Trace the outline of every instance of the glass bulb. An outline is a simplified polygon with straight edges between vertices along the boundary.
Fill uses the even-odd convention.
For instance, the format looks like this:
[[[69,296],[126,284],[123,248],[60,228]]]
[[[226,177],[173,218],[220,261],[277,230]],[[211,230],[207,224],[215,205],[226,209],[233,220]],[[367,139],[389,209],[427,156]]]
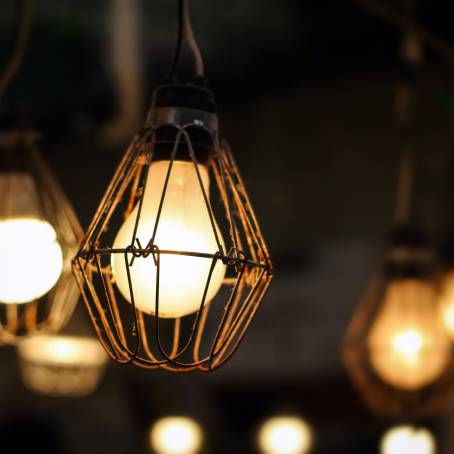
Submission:
[[[386,432],[380,444],[380,454],[402,454],[406,453],[410,454],[435,454],[436,450],[435,440],[430,432],[424,428],[416,428],[409,426],[402,426],[400,427],[396,427]]]
[[[0,174],[0,193],[3,199],[0,220],[0,302],[9,304],[30,302],[46,294],[57,282],[63,269],[63,256],[54,228],[47,222],[40,219],[38,196],[32,178],[26,174],[18,173]]]
[[[449,336],[454,340],[454,271],[450,271],[444,276],[442,284],[441,301],[441,307],[444,324]]]
[[[260,429],[259,433],[258,442],[261,451],[265,454],[305,454],[309,452],[312,446],[312,431],[309,425],[301,418],[293,416],[282,416],[271,418],[264,423]]]
[[[154,451],[159,454],[194,454],[200,451],[203,440],[203,433],[199,424],[191,418],[185,417],[166,417],[157,421],[153,426],[150,433],[150,442]]]
[[[372,366],[378,375],[385,381],[391,385],[405,390],[415,390],[436,380],[443,372],[449,361],[449,340],[444,328],[437,306],[436,294],[432,285],[427,281],[415,279],[399,279],[391,282],[386,289],[381,309],[371,328],[368,338],[368,344]]]
[[[193,162],[175,161],[172,168],[154,243],[161,251],[166,250],[205,253],[214,254],[219,250],[196,171]],[[159,316],[165,318],[174,318],[187,315],[199,310],[212,262],[211,258],[206,258],[169,254],[160,254]],[[152,236],[167,172],[170,161],[159,161],[149,166],[147,184],[143,198],[141,214],[136,236],[144,248]],[[156,267],[151,253],[148,257],[136,257],[130,269],[130,274],[136,308],[150,314],[155,314]],[[117,286],[124,297],[131,302],[127,271],[123,254],[112,254],[112,270]],[[113,248],[126,248],[131,244],[139,206],[136,205],[119,230],[114,242]],[[226,266],[217,260],[211,279],[206,299],[206,303],[213,299],[222,284]],[[206,194],[209,195],[209,176],[205,166],[197,165]],[[222,248],[225,248],[217,224],[215,226]]]

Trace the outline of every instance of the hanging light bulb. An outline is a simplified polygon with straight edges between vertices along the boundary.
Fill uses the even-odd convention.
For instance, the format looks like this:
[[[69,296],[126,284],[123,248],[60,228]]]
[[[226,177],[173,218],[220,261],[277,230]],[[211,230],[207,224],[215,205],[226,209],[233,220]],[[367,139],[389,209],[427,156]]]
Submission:
[[[384,435],[380,444],[380,454],[402,454],[406,453],[410,454],[436,454],[436,445],[435,440],[431,432],[425,428],[418,428],[410,426],[398,426],[387,431]]]
[[[417,68],[421,64],[423,52],[419,40],[412,34],[404,36],[400,55],[402,67],[401,77],[396,92],[396,119],[404,138],[399,176],[395,219],[396,227],[391,235],[384,267],[380,273],[373,278],[360,305],[353,315],[345,337],[343,353],[344,362],[353,381],[372,411],[387,416],[413,418],[433,414],[446,404],[453,384],[452,371],[454,356],[453,346],[444,327],[439,302],[439,294],[434,278],[434,257],[426,239],[418,229],[410,227],[411,201],[414,172],[414,144],[410,137],[411,112],[413,85]]]
[[[375,370],[383,380],[396,387],[411,390],[416,390],[436,380],[445,370],[450,360],[451,353],[448,339],[437,309],[437,296],[433,284],[426,280],[410,278],[392,280],[387,286],[380,311],[372,325],[368,339],[371,361]]]
[[[57,240],[57,235],[51,224],[42,218],[40,211],[40,204],[38,194],[32,177],[26,172],[0,172],[0,279],[0,302],[8,304],[25,303],[36,300],[45,294],[55,285],[61,274],[63,266],[63,259],[61,247]]]
[[[5,130],[0,132],[0,341],[6,343],[15,342],[18,337],[45,331],[56,332],[67,322],[74,308],[79,294],[76,283],[71,274],[71,258],[75,251],[82,231],[74,211],[37,152],[35,144],[37,137],[36,133],[25,131]]]
[[[172,416],[159,419],[152,427],[150,433],[150,443],[153,451],[159,454],[197,454],[201,449],[203,442],[203,432],[201,426],[192,418],[180,416]]]
[[[119,166],[81,245],[74,263],[74,270],[95,328],[103,345],[114,359],[121,363],[131,363],[148,368],[162,368],[175,371],[212,370],[225,363],[237,349],[252,319],[263,299],[272,277],[269,254],[238,170],[228,147],[220,137],[214,94],[207,88],[203,73],[203,62],[191,29],[187,0],[179,0],[180,32],[172,68],[166,83],[156,89],[145,125],[133,141]],[[193,83],[175,83],[175,71],[184,37],[195,58],[196,77]]]
[[[207,167],[198,163],[198,173],[191,161],[174,161],[169,177],[166,196],[162,209],[155,239],[161,250],[216,252],[218,248],[198,178],[199,174],[205,191],[209,195],[209,179]],[[204,258],[182,255],[170,255],[162,255],[161,264],[159,306],[159,317],[180,317],[198,311],[211,264]],[[142,213],[137,228],[136,239],[145,245],[154,229],[161,198],[170,162],[165,160],[150,164],[146,180],[152,183],[146,187],[141,207]],[[152,259],[136,259],[129,271],[134,287],[135,306],[146,313],[155,314],[156,267]],[[123,296],[130,302],[127,265],[123,256],[113,254],[111,259],[113,277]],[[113,249],[124,249],[131,243],[138,214],[139,204],[137,204],[121,227],[115,238]],[[225,273],[225,265],[219,261],[214,268],[206,299],[207,303],[212,300],[221,287]],[[215,223],[216,231],[223,251],[225,247],[219,229]]]
[[[383,275],[372,280],[362,303],[354,314],[345,338],[344,347],[344,360],[353,380],[372,409],[378,413],[396,416],[418,415],[432,412],[445,402],[438,397],[438,393],[444,394],[448,389],[448,381],[453,359],[453,348],[444,326],[440,311],[437,290],[431,277],[432,257],[423,236],[414,229],[399,227],[391,238],[388,257]]]
[[[259,430],[258,443],[260,450],[263,454],[307,454],[311,451],[313,443],[313,435],[311,427],[302,418],[293,416],[281,416],[268,419]]]
[[[20,337],[41,332],[55,332],[65,325],[74,309],[78,296],[77,287],[71,275],[71,258],[74,254],[82,232],[76,216],[68,201],[46,166],[36,149],[37,133],[3,126],[0,132],[0,343],[14,343]],[[12,54],[0,78],[0,102],[3,101],[6,90],[16,74],[26,48],[31,10],[31,0],[18,1],[16,40]],[[2,119],[2,125],[11,124],[10,120]]]

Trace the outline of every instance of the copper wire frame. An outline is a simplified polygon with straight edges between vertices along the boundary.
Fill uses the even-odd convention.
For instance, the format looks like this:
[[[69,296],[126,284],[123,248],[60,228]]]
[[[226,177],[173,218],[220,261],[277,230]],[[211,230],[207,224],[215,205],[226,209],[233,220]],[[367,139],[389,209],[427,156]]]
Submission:
[[[73,268],[89,313],[100,341],[111,358],[122,364],[132,363],[143,368],[154,369],[158,368],[180,372],[196,370],[210,371],[220,367],[235,353],[264,297],[272,278],[272,266],[268,251],[237,167],[227,144],[219,139],[218,133],[208,129],[201,122],[193,121],[186,124],[149,124],[136,135],[117,169],[74,260]],[[186,144],[187,160],[193,162],[218,249],[214,252],[163,250],[154,242],[173,164],[177,159],[177,152],[180,144]],[[172,319],[171,326],[159,316],[160,257],[165,254],[190,256],[210,260],[211,264],[198,311],[191,316]],[[175,127],[176,135],[169,158],[169,163],[153,231],[148,244],[142,245],[137,235],[149,167],[153,161],[157,132],[163,127]],[[214,149],[214,156],[208,165],[219,193],[225,222],[228,226],[229,246],[224,251],[215,224],[213,210],[199,171],[195,148],[189,132],[194,129],[206,133]],[[156,268],[155,316],[146,314],[136,308],[130,269],[136,259],[151,257]],[[125,216],[131,211],[135,204],[139,206],[130,245],[123,249],[113,249],[102,244],[110,219],[129,189],[130,193]],[[219,260],[228,268],[223,285],[230,290],[216,323],[217,328],[212,335],[208,333],[207,320],[212,307],[221,304],[218,300],[207,303],[206,297],[214,268]],[[127,303],[115,288],[110,262],[102,262],[113,254],[123,254],[126,266],[131,304]],[[130,312],[131,325],[123,314],[125,309]],[[188,318],[193,318],[186,331],[183,326]],[[164,346],[163,337],[170,338],[169,347]],[[203,354],[201,345],[209,345]],[[162,323],[166,323],[168,329],[161,328]]]
[[[3,131],[0,135],[0,153],[9,153],[15,167],[19,154],[23,160],[15,171],[23,172],[31,176],[36,186],[39,204],[40,218],[50,223],[56,232],[57,240],[62,250],[63,258],[63,268],[59,279],[52,289],[40,298],[26,303],[17,304],[0,302],[0,344],[15,344],[24,337],[30,335],[55,333],[61,330],[68,322],[72,315],[80,295],[77,284],[71,272],[71,261],[83,235],[81,226],[72,206],[63,191],[39,153],[36,143],[40,136],[32,131],[14,131]],[[9,216],[0,209],[0,218]],[[1,194],[2,198],[8,197],[8,194]],[[24,276],[24,286],[28,277]],[[6,175],[10,170],[5,168]],[[4,198],[5,206],[7,202]]]

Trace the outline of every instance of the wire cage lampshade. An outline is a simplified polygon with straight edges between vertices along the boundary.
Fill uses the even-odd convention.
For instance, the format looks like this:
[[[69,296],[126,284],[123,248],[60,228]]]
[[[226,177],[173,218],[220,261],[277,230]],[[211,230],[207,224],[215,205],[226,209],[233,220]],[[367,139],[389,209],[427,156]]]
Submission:
[[[213,93],[206,88],[195,84],[166,84],[157,89],[145,126],[133,140],[115,174],[83,241],[74,263],[74,269],[98,336],[111,357],[121,363],[132,363],[147,368],[161,368],[176,371],[202,370],[210,371],[224,364],[237,348],[263,299],[272,277],[269,254],[238,170],[227,144],[219,136]]]
[[[363,299],[353,317],[345,337],[343,356],[345,364],[353,382],[372,411],[378,414],[411,420],[433,414],[441,409],[448,403],[454,384],[454,347],[446,331],[441,314],[438,289],[434,281],[433,256],[422,234],[416,230],[400,226],[392,235],[384,270],[371,280]]]
[[[33,336],[25,339],[18,344],[18,351],[22,375],[25,385],[32,391],[52,396],[84,396],[94,392],[102,376],[107,360],[107,356],[97,340],[93,337],[55,334]]]
[[[3,130],[0,134],[0,343],[14,343],[21,337],[32,334],[55,332],[61,329],[69,319],[79,296],[79,291],[71,272],[71,261],[83,234],[77,218],[68,200],[41,157],[36,146],[37,134],[29,131]]]

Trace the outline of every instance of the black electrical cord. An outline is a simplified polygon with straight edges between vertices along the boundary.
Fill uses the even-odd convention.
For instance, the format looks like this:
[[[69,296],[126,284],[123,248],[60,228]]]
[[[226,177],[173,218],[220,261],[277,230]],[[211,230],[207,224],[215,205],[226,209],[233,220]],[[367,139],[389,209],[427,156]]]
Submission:
[[[24,55],[28,39],[29,31],[29,25],[31,13],[31,0],[17,0],[17,24],[15,28],[16,37],[15,38],[15,42],[11,56],[0,79],[0,101],[4,96],[6,90],[16,74]]]
[[[176,43],[172,61],[169,72],[166,78],[167,83],[173,82],[175,78],[176,69],[181,55],[183,41],[184,27],[184,19],[183,15],[184,5],[183,6],[184,0],[177,0],[177,10],[178,24],[177,39]]]
[[[195,76],[200,80],[204,80],[204,65],[201,53],[194,36],[191,23],[189,9],[188,0],[178,0],[177,4],[178,26],[177,38],[172,63],[168,74],[166,78],[167,83],[174,81],[177,67],[181,54],[183,43],[184,40],[189,48],[194,59],[195,69]]]
[[[193,33],[189,10],[188,0],[183,0],[183,9],[184,31],[184,37],[187,44],[191,52],[194,59],[195,69],[195,74],[197,78],[204,78],[204,65],[202,56],[199,48]]]
[[[413,101],[414,96],[416,75],[419,67],[421,66],[423,58],[423,51],[419,37],[413,32],[415,20],[414,2],[411,0],[403,0],[403,4],[407,26],[403,31],[402,42],[399,54],[401,70],[400,79],[396,88],[395,112],[396,120],[404,140],[404,145],[401,154],[401,165],[399,175],[395,217],[397,224],[403,224],[409,221],[411,209],[415,174],[415,152],[414,147],[410,138],[410,131],[414,125],[414,110]]]

